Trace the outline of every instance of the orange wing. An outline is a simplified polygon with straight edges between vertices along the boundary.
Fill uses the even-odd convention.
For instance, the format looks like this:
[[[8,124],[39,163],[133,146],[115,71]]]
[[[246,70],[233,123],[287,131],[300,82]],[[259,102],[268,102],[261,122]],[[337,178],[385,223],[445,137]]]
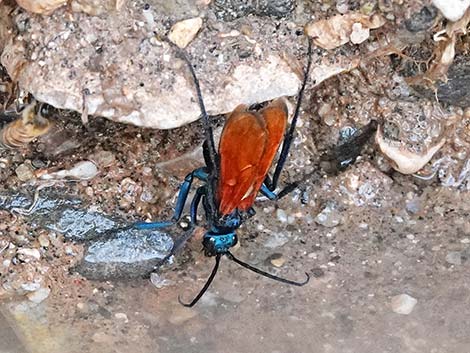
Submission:
[[[257,166],[263,154],[265,147],[267,133],[262,119],[255,113],[248,112],[245,106],[239,106],[235,110],[228,118],[223,130],[220,140],[219,146],[220,164],[220,177],[218,191],[219,210],[222,215],[229,214],[238,206],[244,195],[252,189],[254,181],[257,175]]]
[[[287,110],[283,101],[277,100],[258,113],[246,111],[246,106],[238,106],[229,117],[223,130],[219,145],[220,165],[220,177],[218,191],[219,210],[222,215],[230,214],[235,208],[245,211],[251,207],[271,164],[284,133],[287,120]]]
[[[274,101],[260,112],[265,122],[268,135],[267,144],[266,142],[265,150],[258,166],[258,173],[252,192],[240,202],[239,209],[245,211],[251,207],[272,164],[274,158],[284,135],[287,123],[288,110],[283,100],[281,98]]]

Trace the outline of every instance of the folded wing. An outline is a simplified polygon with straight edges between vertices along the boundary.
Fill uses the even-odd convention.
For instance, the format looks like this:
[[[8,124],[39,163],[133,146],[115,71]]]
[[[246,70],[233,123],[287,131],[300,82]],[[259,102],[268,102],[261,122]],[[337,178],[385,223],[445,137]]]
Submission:
[[[245,211],[251,207],[269,169],[284,134],[287,121],[287,109],[282,100],[276,100],[258,113],[247,111],[246,106],[239,106],[228,118],[221,136],[219,145],[220,165],[220,177],[218,191],[219,212],[223,215],[229,214],[236,208]]]

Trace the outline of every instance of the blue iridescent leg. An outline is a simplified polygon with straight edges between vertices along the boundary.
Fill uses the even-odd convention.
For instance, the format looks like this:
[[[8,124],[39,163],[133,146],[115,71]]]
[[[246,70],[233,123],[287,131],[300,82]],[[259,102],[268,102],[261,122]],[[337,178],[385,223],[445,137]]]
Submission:
[[[183,236],[175,239],[173,247],[169,254],[162,260],[162,263],[166,262],[172,256],[190,239],[193,234],[194,226],[197,225],[197,210],[199,206],[202,196],[205,196],[208,190],[204,187],[200,187],[196,190],[196,194],[191,202],[190,211],[190,217],[191,219],[189,229],[187,229]]]
[[[261,187],[260,192],[269,199],[272,200],[276,200],[277,198],[276,192],[275,194],[274,191],[271,191],[268,186],[264,183],[263,183]]]
[[[184,181],[181,185],[176,204],[173,216],[169,221],[149,222],[137,222],[132,226],[137,229],[158,229],[168,227],[174,225],[180,219],[194,178],[197,178],[203,181],[207,181],[208,174],[206,168],[202,167],[195,170],[186,176]],[[195,198],[199,196],[197,192]]]

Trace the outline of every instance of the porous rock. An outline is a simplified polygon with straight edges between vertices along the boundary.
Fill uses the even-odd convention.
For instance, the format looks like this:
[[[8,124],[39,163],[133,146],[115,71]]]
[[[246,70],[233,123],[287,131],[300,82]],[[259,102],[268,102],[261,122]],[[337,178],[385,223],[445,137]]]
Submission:
[[[97,16],[91,16],[81,12],[71,12],[66,9],[59,9],[49,16],[33,16],[26,12],[18,13],[14,19],[15,27],[9,36],[0,60],[12,78],[19,83],[20,87],[30,92],[39,100],[60,108],[69,109],[95,116],[101,116],[120,122],[141,126],[164,129],[177,127],[198,119],[200,115],[193,83],[184,64],[169,45],[158,40],[154,33],[166,33],[168,16],[155,5],[159,1],[126,2],[119,11],[110,11]],[[198,65],[197,70],[209,114],[227,113],[241,103],[251,104],[265,101],[281,96],[291,96],[296,94],[300,85],[299,75],[281,54],[273,51],[259,52],[256,59],[247,64],[234,55],[232,47],[221,41],[217,31],[207,30],[201,40],[201,32],[193,42],[216,43],[223,54],[218,57],[223,60],[224,70],[220,70],[220,62],[205,60],[203,65]],[[206,80],[219,81],[214,87]]]

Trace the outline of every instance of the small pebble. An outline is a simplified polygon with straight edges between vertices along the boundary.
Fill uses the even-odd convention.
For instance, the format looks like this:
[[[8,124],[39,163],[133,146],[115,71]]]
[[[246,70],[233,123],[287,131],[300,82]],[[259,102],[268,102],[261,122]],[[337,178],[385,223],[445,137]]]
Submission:
[[[277,209],[276,214],[279,221],[283,223],[286,223],[288,219],[287,213],[282,209]]]
[[[24,182],[35,178],[32,167],[31,168],[31,163],[26,163],[26,162],[16,167],[15,172],[19,180]]]
[[[462,263],[462,256],[461,252],[455,251],[450,251],[446,256],[446,260],[449,264],[456,265],[461,265]]]
[[[417,303],[417,299],[414,298],[406,294],[402,294],[393,297],[391,303],[392,308],[393,312],[400,314],[407,315],[411,313]]]
[[[413,214],[415,214],[419,213],[422,207],[421,200],[418,198],[414,198],[412,199],[407,201],[406,203],[406,207],[407,211]]]
[[[77,163],[70,169],[65,169],[54,172],[48,173],[41,175],[40,179],[48,180],[61,179],[67,178],[77,180],[87,180],[91,179],[97,175],[99,171],[97,167],[93,162],[89,161],[81,161]]]
[[[39,289],[33,292],[27,294],[27,297],[30,301],[35,303],[38,304],[45,300],[49,295],[51,290],[48,288],[39,288]]]
[[[38,240],[42,248],[43,247],[48,247],[50,245],[50,241],[48,235],[43,233],[39,235]]]
[[[116,319],[124,321],[126,324],[129,321],[127,315],[125,313],[121,313],[121,312],[119,313],[115,313],[115,315],[114,315]]]
[[[168,36],[171,41],[181,48],[185,48],[196,36],[202,26],[203,22],[202,18],[196,17],[197,18],[192,18],[177,22],[172,27]]]
[[[283,266],[285,264],[286,260],[281,254],[273,254],[270,259],[270,263],[274,266],[279,268]]]
[[[28,262],[32,259],[39,260],[40,258],[40,253],[38,249],[26,248],[21,248],[17,250],[17,254],[18,254],[20,259],[26,262]]]
[[[470,239],[468,238],[463,238],[465,239],[462,239],[459,241],[463,244],[469,244],[470,243]]]
[[[83,313],[88,313],[90,309],[89,305],[87,303],[79,302],[78,304],[77,302],[77,306],[76,304],[78,310]]]
[[[113,153],[109,151],[102,150],[95,153],[88,158],[98,166],[102,167],[108,167],[115,163],[115,157]]]
[[[334,227],[340,224],[341,222],[341,214],[335,209],[330,205],[327,205],[315,218],[315,222],[326,227]]]
[[[151,273],[150,278],[151,283],[158,289],[160,289],[162,288],[173,284],[173,282],[169,280],[164,278],[157,273],[156,272],[152,272],[154,273]]]
[[[31,292],[33,292],[39,289],[40,287],[40,283],[34,282],[28,282],[30,283],[25,283],[21,284],[21,288],[26,291]]]

